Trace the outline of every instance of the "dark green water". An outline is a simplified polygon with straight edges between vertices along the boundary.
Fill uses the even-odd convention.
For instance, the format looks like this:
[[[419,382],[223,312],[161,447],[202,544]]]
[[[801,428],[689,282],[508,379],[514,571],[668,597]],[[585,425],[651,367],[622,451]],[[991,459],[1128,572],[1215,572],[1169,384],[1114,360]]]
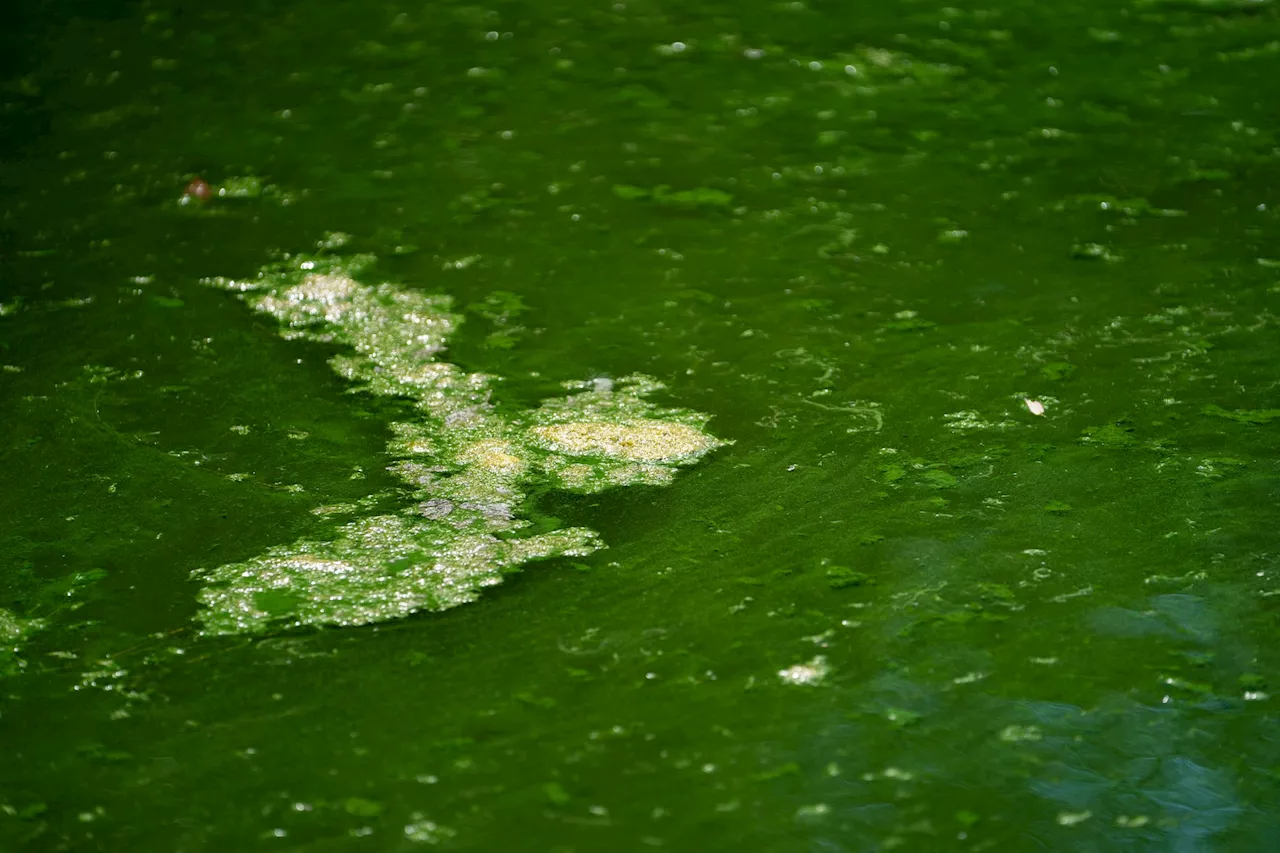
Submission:
[[[795,3],[170,3],[33,3],[5,40],[0,221],[0,851],[797,850],[1259,851],[1280,844],[1280,538],[1280,339],[1280,5],[1269,0],[991,5]],[[344,347],[294,339],[210,279],[243,279],[340,231],[351,238],[333,256],[373,255],[361,281],[451,297],[464,322],[443,359],[493,378],[493,417],[513,424],[569,381],[645,373],[667,384],[657,403],[712,415],[707,431],[733,443],[680,470],[670,486],[630,485],[588,494],[531,477],[519,513],[536,533],[596,530],[609,549],[529,564],[467,605],[359,627],[276,628],[252,635],[201,635],[202,574],[296,541],[333,539],[337,522],[313,509],[351,503],[356,518],[412,505],[404,482],[388,471],[390,426],[417,417],[409,400],[357,392],[325,362]],[[181,206],[183,187],[197,173],[228,195]]]

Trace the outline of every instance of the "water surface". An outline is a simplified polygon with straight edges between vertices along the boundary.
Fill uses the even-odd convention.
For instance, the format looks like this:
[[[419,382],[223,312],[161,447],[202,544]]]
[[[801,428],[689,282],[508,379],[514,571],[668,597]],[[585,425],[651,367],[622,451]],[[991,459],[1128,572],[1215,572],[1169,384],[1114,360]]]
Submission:
[[[0,850],[893,850],[1257,851],[1280,839],[1277,690],[1277,358],[1280,9],[1267,0],[993,5],[788,3],[180,3],[64,3],[29,12],[6,52],[2,178],[0,529]],[[360,264],[359,285],[417,295],[463,318],[436,357],[463,376],[486,376],[485,421],[520,459],[541,403],[643,374],[665,385],[644,404],[729,443],[657,479],[576,480],[521,467],[518,496],[469,509],[494,538],[586,536],[608,548],[496,568],[468,603],[350,627],[296,626],[296,598],[272,599],[250,632],[220,631],[209,574],[302,542],[334,542],[348,522],[388,516],[448,521],[397,465],[398,424],[423,424],[422,441],[446,441],[410,394],[372,393],[351,380],[352,338],[299,339],[289,315],[256,312],[226,286],[305,258]],[[208,203],[179,198],[195,175],[215,189]]]

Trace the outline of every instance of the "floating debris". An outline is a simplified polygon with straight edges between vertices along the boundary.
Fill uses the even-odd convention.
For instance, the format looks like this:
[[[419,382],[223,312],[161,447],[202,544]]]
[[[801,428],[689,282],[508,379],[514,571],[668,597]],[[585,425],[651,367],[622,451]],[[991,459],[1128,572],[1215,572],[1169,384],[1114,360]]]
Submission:
[[[1057,816],[1057,823],[1063,826],[1070,827],[1076,826],[1085,822],[1092,818],[1092,812],[1088,810],[1084,810],[1079,812],[1060,812]]]
[[[831,810],[829,805],[825,803],[810,804],[802,805],[796,809],[795,820],[803,822],[820,820],[825,818],[830,815]]]
[[[1265,425],[1276,419],[1280,419],[1280,409],[1250,410],[1228,410],[1214,404],[1210,404],[1203,407],[1200,411],[1202,415],[1210,416],[1252,425]]]
[[[810,685],[815,686],[821,684],[829,672],[829,667],[825,656],[819,655],[808,662],[794,665],[786,669],[779,671],[778,675],[784,683],[795,685]]]
[[[457,836],[456,830],[446,826],[440,825],[423,817],[421,813],[416,812],[411,815],[413,821],[404,827],[404,836],[407,841],[434,845],[449,841]]]

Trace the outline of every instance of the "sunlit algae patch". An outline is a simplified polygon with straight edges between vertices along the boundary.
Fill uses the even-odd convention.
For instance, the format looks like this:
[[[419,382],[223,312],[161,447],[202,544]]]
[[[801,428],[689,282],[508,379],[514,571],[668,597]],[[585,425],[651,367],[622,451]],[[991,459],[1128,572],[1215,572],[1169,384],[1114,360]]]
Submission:
[[[0,677],[15,674],[27,665],[19,656],[22,644],[28,639],[29,635],[46,627],[43,620],[27,620],[19,618],[8,610],[0,609]]]
[[[251,306],[280,320],[284,337],[340,344],[349,349],[330,361],[336,371],[370,393],[411,398],[422,415],[412,422],[392,424],[391,469],[406,485],[414,503],[397,514],[370,516],[340,526],[333,541],[300,541],[276,547],[253,559],[196,573],[206,584],[201,592],[203,632],[210,634],[250,633],[304,625],[357,625],[464,604],[524,563],[537,558],[585,555],[603,547],[595,531],[578,527],[522,537],[513,534],[529,524],[516,515],[531,484],[546,484],[587,493],[623,485],[669,483],[677,467],[691,463],[723,443],[703,431],[708,416],[682,409],[660,409],[644,398],[662,386],[644,375],[567,384],[572,393],[517,416],[499,415],[490,401],[491,377],[467,372],[438,358],[461,318],[450,311],[451,299],[392,284],[366,285],[356,278],[374,259],[366,257],[305,256],[265,269],[252,281],[212,280],[212,284],[241,292]]]

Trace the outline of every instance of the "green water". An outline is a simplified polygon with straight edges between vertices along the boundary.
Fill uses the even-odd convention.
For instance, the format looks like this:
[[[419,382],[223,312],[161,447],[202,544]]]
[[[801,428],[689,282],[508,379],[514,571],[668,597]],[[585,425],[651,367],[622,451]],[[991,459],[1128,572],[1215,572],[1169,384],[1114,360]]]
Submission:
[[[167,3],[30,3],[4,41],[0,111],[0,851],[814,850],[1259,851],[1280,843],[1280,742],[1277,738],[1280,448],[1280,116],[1280,6],[1270,0],[1046,4],[834,3]],[[485,421],[520,461],[518,502],[474,517],[498,543],[581,535],[608,547],[529,563],[473,564],[488,574],[450,606],[346,628],[301,616],[296,590],[254,599],[262,617],[239,634],[217,584],[297,543],[342,543],[342,524],[383,517],[436,520],[395,455],[406,428],[453,448],[448,418],[429,420],[412,393],[371,393],[338,369],[361,359],[358,321],[327,342],[286,311],[261,313],[225,285],[298,264],[300,255],[362,265],[353,285],[430,298],[463,318],[437,359],[487,388]],[[540,407],[575,386],[601,395],[636,373],[666,385],[630,413],[697,426],[726,444],[668,470],[603,479],[616,461],[593,457],[576,481],[534,445]],[[196,174],[216,189],[209,203],[179,201]],[[382,540],[360,553],[375,577]]]

